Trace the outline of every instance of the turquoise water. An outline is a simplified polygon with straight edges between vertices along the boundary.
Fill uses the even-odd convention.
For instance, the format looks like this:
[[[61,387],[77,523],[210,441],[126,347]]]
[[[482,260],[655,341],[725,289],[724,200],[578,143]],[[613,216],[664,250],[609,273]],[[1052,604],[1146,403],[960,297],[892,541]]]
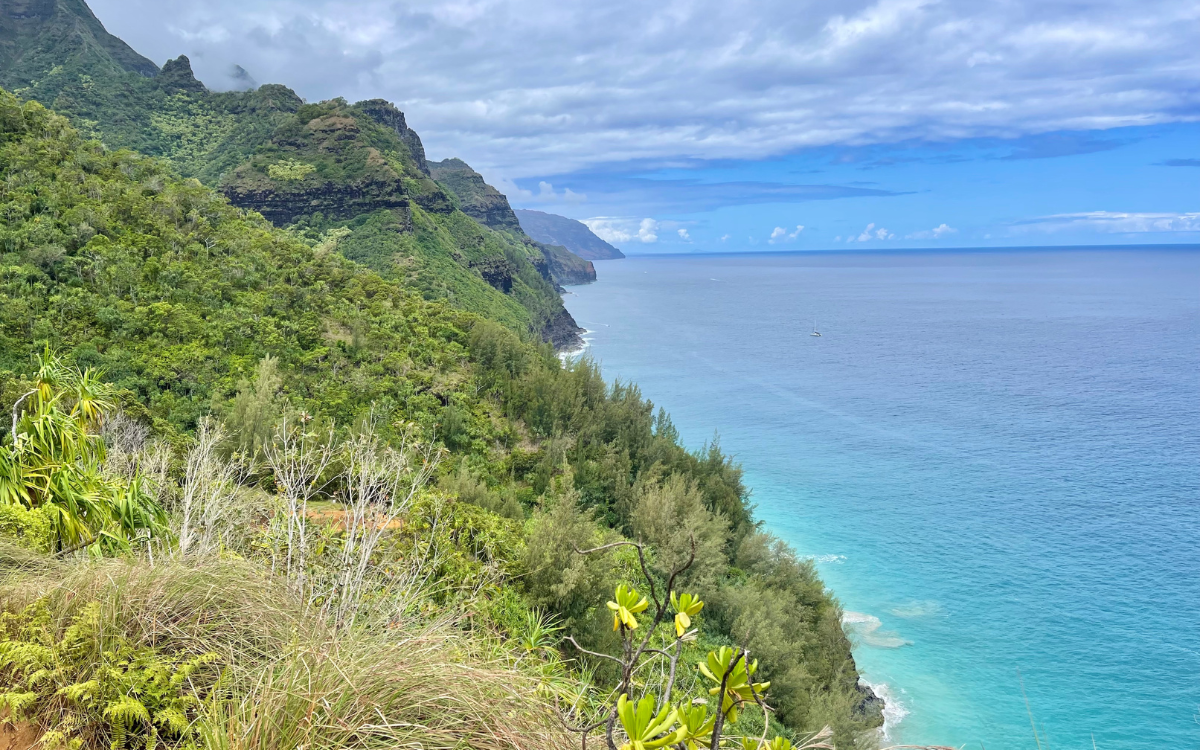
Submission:
[[[1200,748],[1200,398],[1200,250],[1097,250],[649,257],[595,263],[601,281],[565,297],[607,376],[636,380],[647,397],[670,411],[686,442],[698,447],[719,431],[722,445],[743,463],[761,519],[815,563],[847,611],[865,677],[890,697],[888,736],[895,742],[942,743],[991,750],[1036,747],[1029,715],[1052,748]],[[823,335],[811,337],[814,317]]]

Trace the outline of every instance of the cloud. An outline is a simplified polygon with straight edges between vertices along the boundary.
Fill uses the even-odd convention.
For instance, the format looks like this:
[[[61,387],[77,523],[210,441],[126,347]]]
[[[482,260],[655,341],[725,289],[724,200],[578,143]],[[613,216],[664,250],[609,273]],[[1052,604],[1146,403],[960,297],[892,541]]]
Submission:
[[[720,242],[725,242],[731,238],[731,234],[725,234],[720,237]]]
[[[1192,159],[1179,158],[1175,159],[1169,159],[1159,163],[1157,165],[1173,167],[1200,167],[1200,159]]]
[[[498,187],[512,202],[527,203],[546,203],[561,202],[569,204],[577,204],[586,202],[588,196],[583,193],[577,193],[568,188],[564,189],[561,193],[556,190],[553,184],[543,180],[537,183],[537,192],[522,188],[512,181],[501,178],[496,181]]]
[[[109,29],[158,62],[187,53],[202,81],[228,86],[230,66],[241,64],[257,81],[286,83],[307,99],[384,97],[398,103],[434,158],[457,155],[483,172],[516,178],[569,173],[601,163],[643,159],[763,158],[810,146],[1016,136],[1195,120],[1200,114],[1200,67],[1195,64],[1196,9],[1193,0],[1141,0],[1135,14],[1120,0],[978,2],[973,0],[696,0],[686,3],[644,3],[637,0],[564,4],[550,0],[358,0],[92,0],[92,8]],[[1012,158],[1032,158],[1081,147],[1077,141],[1011,154]]]
[[[804,225],[796,225],[795,230],[789,233],[788,230],[778,226],[774,228],[768,240],[769,244],[777,244],[790,241],[797,239],[804,229]]]
[[[581,220],[592,232],[605,241],[615,245],[626,244],[637,241],[646,244],[656,243],[658,239],[657,233],[659,225],[657,221],[651,218],[639,219],[619,217],[596,217]]]
[[[875,222],[870,222],[866,227],[858,236],[851,235],[846,238],[846,242],[869,242],[872,240],[894,240],[897,236],[882,227],[875,228]]]
[[[933,229],[920,231],[906,235],[906,239],[938,239],[945,235],[957,233],[958,230],[943,223]]]
[[[1081,230],[1102,233],[1125,233],[1200,232],[1200,212],[1182,213],[1133,213],[1102,211],[1050,215],[1017,223],[1018,228],[1049,232],[1058,232],[1070,230]]]
[[[1005,160],[1016,160],[1053,158],[1094,153],[1115,149],[1126,144],[1126,141],[1101,138],[1091,133],[1056,133],[1040,135],[1028,138],[1023,143],[1006,155],[999,158]]]
[[[877,239],[880,240],[888,240],[896,238],[894,234],[883,227],[877,228],[874,222],[868,224],[864,230],[858,236],[850,235],[847,239],[847,243],[858,242],[866,242]]]
[[[907,193],[845,185],[815,184],[798,184],[763,181],[739,181],[709,182],[694,178],[666,179],[593,171],[573,174],[562,179],[589,186],[585,198],[594,211],[620,213],[622,207],[637,206],[648,212],[663,213],[688,213],[708,211],[724,207],[770,203],[794,203],[862,197],[893,197]],[[524,182],[529,188],[523,189],[513,182],[497,180],[502,187],[512,185],[515,190],[505,190],[510,198],[519,202],[536,201],[540,192],[531,189],[538,186],[529,181]]]
[[[677,231],[678,235],[682,241],[686,242],[690,242],[691,238],[687,229],[683,228],[679,228]]]

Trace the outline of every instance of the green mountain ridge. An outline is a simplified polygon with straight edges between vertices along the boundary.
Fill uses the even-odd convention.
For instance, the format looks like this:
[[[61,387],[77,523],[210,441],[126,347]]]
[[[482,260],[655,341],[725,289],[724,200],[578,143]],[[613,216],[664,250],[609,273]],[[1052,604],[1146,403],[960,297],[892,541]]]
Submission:
[[[588,226],[579,221],[554,214],[534,210],[518,209],[515,213],[525,232],[539,241],[563,246],[580,257],[592,260],[617,259],[626,257],[621,251],[594,234]]]
[[[107,33],[83,3],[76,0],[40,0],[5,20],[8,57],[26,62],[4,72],[3,82],[24,96],[44,101],[112,148],[127,148],[166,159],[179,173],[225,191],[236,205],[259,211],[279,226],[297,224],[310,233],[348,227],[352,236],[339,247],[353,248],[378,271],[410,280],[430,299],[441,298],[536,334],[560,347],[576,347],[580,331],[558,297],[561,285],[594,281],[592,266],[563,249],[533,243],[517,226],[466,232],[457,218],[462,200],[431,178],[421,141],[396,107],[379,99],[351,105],[342,100],[308,105],[286,86],[268,84],[246,92],[211,93],[195,77],[185,55],[167,62],[161,70]]]

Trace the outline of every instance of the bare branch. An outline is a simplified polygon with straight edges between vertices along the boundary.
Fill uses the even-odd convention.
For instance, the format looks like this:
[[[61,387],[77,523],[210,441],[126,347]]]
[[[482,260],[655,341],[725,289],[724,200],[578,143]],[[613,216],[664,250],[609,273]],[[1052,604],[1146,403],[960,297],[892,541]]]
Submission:
[[[15,443],[16,440],[17,433],[18,411],[21,403],[28,397],[37,393],[37,389],[27,392],[19,398],[14,405],[12,411],[12,424],[10,434]]]
[[[666,606],[668,602],[664,601],[658,607],[655,617],[640,646],[634,654],[631,661],[635,663],[648,646],[653,633],[661,622],[667,610]],[[688,569],[693,563],[695,559],[695,538],[691,537],[691,550],[688,561],[682,566],[672,571],[667,582],[667,593],[673,590],[674,582],[677,576]],[[641,550],[639,545],[639,556]]]
[[[574,638],[573,636],[567,636],[565,639],[574,645],[576,649],[583,653],[593,656],[610,660],[619,664],[625,666],[624,662],[617,658],[607,654],[591,651],[580,646]]]
[[[767,735],[769,728],[769,710],[765,703],[754,687],[753,676],[749,674],[749,670],[747,668],[747,680],[752,696],[763,712],[764,727],[762,735],[760,739],[760,745],[765,744]],[[806,743],[805,748],[811,748],[826,747],[823,745],[807,745]],[[809,739],[809,741],[813,740],[817,737],[815,736]]]

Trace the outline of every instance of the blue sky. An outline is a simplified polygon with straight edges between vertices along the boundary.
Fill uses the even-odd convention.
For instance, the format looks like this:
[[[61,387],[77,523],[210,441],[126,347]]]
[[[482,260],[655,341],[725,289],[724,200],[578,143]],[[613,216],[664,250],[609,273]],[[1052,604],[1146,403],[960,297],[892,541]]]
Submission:
[[[239,63],[259,82],[284,82],[307,99],[384,97],[399,104],[432,158],[463,157],[517,205],[576,217],[628,252],[654,252],[1005,245],[1200,243],[1200,4],[1190,0],[1011,0],[1002,3],[950,0],[614,0],[603,3],[519,0],[93,0],[92,7],[108,28],[157,62],[188,53],[199,77],[215,90],[235,85],[228,73]]]
[[[671,167],[616,168],[549,177],[556,193],[587,197],[538,201],[540,207],[587,221],[631,252],[759,251],[849,248],[889,248],[1111,244],[1200,243],[1200,147],[1200,124],[1183,123],[1088,132],[1059,132],[1008,139],[967,139],[934,143],[915,141],[859,147],[806,148],[774,159],[699,162]],[[654,243],[644,243],[637,236],[645,217],[621,217],[631,202],[655,221]],[[518,183],[539,194],[536,179]]]

